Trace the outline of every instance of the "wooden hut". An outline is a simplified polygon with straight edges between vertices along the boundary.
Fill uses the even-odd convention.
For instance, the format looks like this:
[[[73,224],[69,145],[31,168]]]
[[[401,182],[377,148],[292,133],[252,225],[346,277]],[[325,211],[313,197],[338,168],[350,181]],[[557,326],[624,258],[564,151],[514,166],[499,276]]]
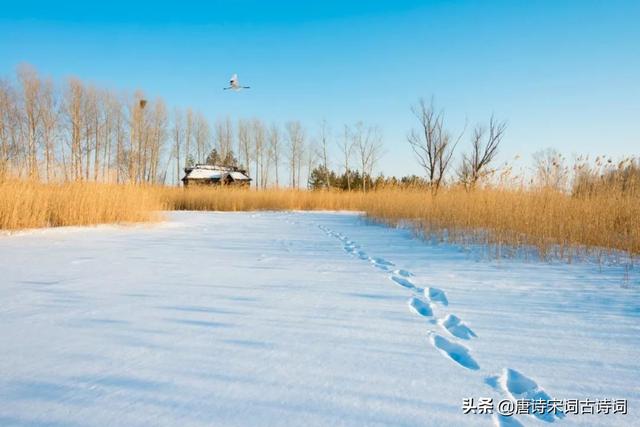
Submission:
[[[215,165],[206,165],[198,164],[192,167],[184,168],[185,174],[182,180],[184,186],[195,185],[211,185],[215,186],[220,185],[245,186],[249,186],[252,180],[248,175],[247,171],[236,167],[231,167]]]

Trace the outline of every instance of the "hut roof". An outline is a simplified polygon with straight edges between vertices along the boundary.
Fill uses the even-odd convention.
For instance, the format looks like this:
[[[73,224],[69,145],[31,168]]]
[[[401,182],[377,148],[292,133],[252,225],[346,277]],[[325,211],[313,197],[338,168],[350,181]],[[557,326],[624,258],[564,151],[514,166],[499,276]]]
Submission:
[[[192,179],[199,180],[199,179],[216,181],[222,179],[228,175],[235,181],[252,181],[246,173],[246,172],[237,168],[223,166],[209,165],[201,165],[197,164],[192,168],[186,168],[185,170],[186,174],[183,180],[188,180]]]

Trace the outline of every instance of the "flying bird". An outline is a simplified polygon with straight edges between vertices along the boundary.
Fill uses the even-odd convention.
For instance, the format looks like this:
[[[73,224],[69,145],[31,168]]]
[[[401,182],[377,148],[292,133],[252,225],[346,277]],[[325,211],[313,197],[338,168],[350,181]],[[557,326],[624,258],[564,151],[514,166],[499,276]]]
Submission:
[[[230,86],[222,89],[227,90],[231,90],[238,91],[244,89],[248,89],[251,87],[249,86],[241,86],[239,83],[237,74],[233,74],[230,79]]]

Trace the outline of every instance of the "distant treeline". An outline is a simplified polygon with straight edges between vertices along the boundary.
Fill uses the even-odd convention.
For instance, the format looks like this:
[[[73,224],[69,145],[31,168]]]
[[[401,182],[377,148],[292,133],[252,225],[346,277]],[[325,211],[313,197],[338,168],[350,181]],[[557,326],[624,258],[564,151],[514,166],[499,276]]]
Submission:
[[[179,183],[185,166],[213,161],[232,162],[248,171],[256,188],[278,187],[305,188],[310,171],[319,158],[328,159],[329,144],[334,142],[326,122],[322,123],[318,132],[311,135],[299,121],[294,120],[281,124],[267,124],[258,118],[232,120],[228,117],[218,118],[212,123],[205,115],[190,108],[169,110],[161,98],[151,99],[140,90],[132,94],[100,88],[72,77],[60,84],[42,76],[30,65],[20,65],[14,78],[0,79],[0,180],[27,178],[44,182],[90,182],[159,184]],[[357,165],[361,173],[371,174],[380,156],[382,141],[378,128],[359,122],[353,125],[345,125],[336,144],[344,152],[341,156],[350,170]],[[210,158],[212,150],[216,150],[216,159]]]
[[[421,100],[411,109],[417,126],[407,134],[407,141],[422,172],[421,176],[412,175],[399,178],[375,175],[385,149],[380,128],[361,121],[332,130],[325,120],[311,131],[297,120],[267,124],[258,118],[233,120],[229,117],[217,118],[213,123],[203,114],[189,108],[169,110],[161,98],[150,99],[141,91],[130,94],[103,89],[71,77],[61,84],[40,76],[32,66],[21,65],[14,78],[0,79],[0,181],[15,178],[27,178],[43,182],[91,182],[164,184],[179,183],[185,167],[198,163],[225,164],[247,170],[256,189],[275,187],[353,190],[366,191],[390,186],[423,188],[435,194],[443,187],[461,186],[470,192],[478,187],[546,188],[581,196],[604,191],[616,191],[622,194],[637,194],[640,180],[638,160],[632,156],[618,161],[603,155],[591,160],[587,157],[575,158],[572,166],[557,150],[548,149],[533,154],[533,167],[516,170],[514,163],[497,164],[497,156],[507,129],[506,122],[491,117],[471,130],[453,131],[446,126],[444,112],[435,107],[434,101]]]
[[[368,174],[362,174],[357,170],[349,170],[342,172],[338,172],[327,169],[321,165],[313,169],[310,174],[308,185],[310,189],[315,190],[329,189],[350,191],[351,190],[360,191],[366,188],[375,190],[387,187],[414,188],[422,188],[427,189],[430,185],[425,178],[414,175],[406,176],[399,178],[393,176],[387,177],[380,175],[373,177]]]

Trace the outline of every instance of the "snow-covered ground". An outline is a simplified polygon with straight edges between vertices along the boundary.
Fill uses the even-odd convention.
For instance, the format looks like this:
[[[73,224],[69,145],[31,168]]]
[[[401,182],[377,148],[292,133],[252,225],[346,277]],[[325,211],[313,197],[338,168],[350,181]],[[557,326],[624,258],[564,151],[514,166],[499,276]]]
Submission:
[[[0,426],[138,426],[161,425],[188,426],[338,426],[391,425],[395,426],[536,425],[640,425],[640,291],[637,284],[625,282],[621,270],[583,263],[568,265],[516,260],[488,261],[449,245],[427,243],[413,238],[408,231],[369,224],[353,213],[201,213],[170,213],[168,222],[157,226],[72,228],[0,237]],[[575,415],[540,417],[525,415],[500,420],[491,415],[463,414],[463,398],[528,399],[628,399],[628,415]]]

